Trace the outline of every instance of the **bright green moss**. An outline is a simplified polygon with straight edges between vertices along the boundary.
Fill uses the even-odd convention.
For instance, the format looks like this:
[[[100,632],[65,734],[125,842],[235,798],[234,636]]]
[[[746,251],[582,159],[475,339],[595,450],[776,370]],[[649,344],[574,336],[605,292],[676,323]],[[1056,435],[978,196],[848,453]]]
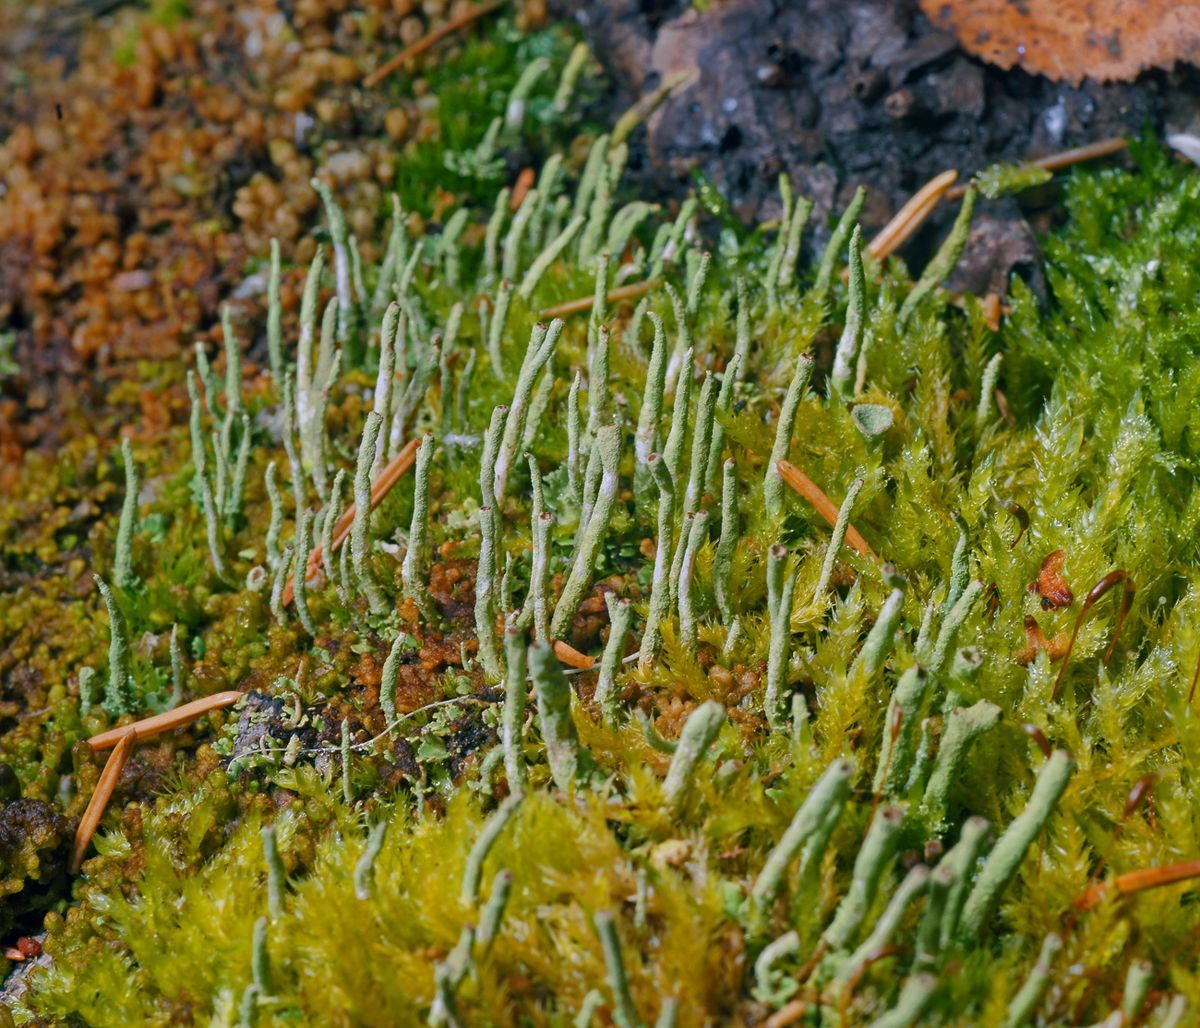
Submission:
[[[118,794],[67,908],[48,917],[50,965],[31,974],[18,1016],[108,1024],[196,1022],[418,1024],[435,1013],[470,1024],[567,1023],[591,1001],[628,1019],[616,954],[637,1019],[650,1024],[676,1002],[678,1024],[759,1022],[794,995],[809,998],[808,1023],[868,1023],[890,1010],[960,1025],[1001,1021],[1053,930],[1064,938],[1039,1015],[1048,1021],[1105,1018],[1134,956],[1152,962],[1164,988],[1200,1007],[1190,940],[1198,922],[1182,885],[1075,914],[1071,903],[1098,879],[1200,855],[1194,778],[1200,734],[1186,697],[1200,642],[1198,435],[1200,178],[1141,143],[1135,171],[1082,171],[1066,184],[1067,225],[1045,241],[1048,299],[1014,284],[1012,316],[993,334],[973,300],[961,311],[895,261],[864,269],[863,331],[830,399],[824,345],[842,334],[849,298],[836,270],[845,254],[780,272],[796,241],[786,234],[726,231],[706,261],[683,213],[622,208],[624,150],[582,138],[513,231],[489,130],[516,134],[543,159],[581,129],[552,102],[569,47],[555,31],[519,39],[503,22],[436,78],[443,132],[403,156],[402,206],[423,211],[435,181],[462,204],[451,247],[436,233],[405,241],[404,265],[365,266],[363,295],[401,302],[392,401],[374,400],[381,310],[354,310],[313,361],[330,395],[298,451],[277,381],[214,400],[213,426],[240,404],[257,424],[242,503],[218,525],[228,575],[215,575],[185,426],[138,450],[142,480],[158,484],[131,537],[136,580],[121,594],[142,714],[168,702],[171,625],[181,625],[185,700],[232,687],[254,693],[244,704],[136,751],[149,785]],[[0,668],[33,713],[0,740],[25,794],[80,812],[98,773],[79,741],[108,724],[103,710],[78,715],[78,669],[104,666],[107,640],[87,573],[111,574],[123,476],[109,448],[82,437],[50,461],[32,456],[0,510],[0,545],[13,586],[0,598]],[[354,558],[327,561],[304,594],[309,625],[271,615],[266,465],[280,469],[282,546],[296,543],[289,453],[303,452],[299,502],[322,521],[320,482],[430,431],[433,451],[416,522],[411,474],[357,527]],[[549,516],[550,611],[568,586],[560,639],[599,659],[609,626],[605,590],[631,601],[630,639],[643,639],[658,544],[662,613],[655,659],[608,664],[598,704],[595,671],[560,680],[544,647],[534,650],[541,717],[523,681],[502,689],[501,633],[529,594],[535,478]],[[640,309],[663,333],[653,369],[649,340],[626,335],[634,302],[610,305],[607,336],[584,315],[567,316],[558,341],[520,370],[543,309],[596,291],[595,253],[615,235],[630,241],[622,284],[663,273],[677,295],[652,289]],[[782,455],[806,471],[906,583],[832,538],[812,508],[766,473],[776,437]],[[1051,641],[1070,633],[1089,589],[1118,567],[1136,583],[1132,609],[1105,668],[1121,590],[1099,601],[1083,623],[1062,679],[1046,652],[1025,653],[1029,617]],[[523,768],[525,793],[464,893],[463,872],[483,825],[512,787],[503,768]],[[500,267],[521,279],[576,212],[584,220],[495,323]],[[987,872],[957,853],[928,880],[918,871],[882,922],[909,862],[955,846],[967,825]],[[1057,548],[1075,601],[1050,610],[1026,587]],[[744,358],[727,404],[682,402],[703,371],[724,372],[738,345]],[[982,721],[950,775],[938,763],[950,718],[978,703]],[[413,524],[430,557],[429,596],[406,596],[400,572]],[[1022,723],[1074,757],[1055,787],[1033,791],[1045,764]],[[270,912],[261,828],[269,822],[288,883]],[[494,558],[491,599],[474,603],[482,516]],[[505,105],[523,70],[544,57],[517,125]],[[835,798],[805,806],[830,766],[849,776]],[[787,547],[770,592],[791,602],[768,617],[768,553]],[[738,511],[723,520],[724,458],[733,458]],[[484,432],[495,423],[504,471],[481,465]],[[1125,810],[1131,788],[1154,774],[1154,806]],[[863,940],[888,938],[899,950],[868,968]],[[996,354],[1004,406],[978,396]],[[862,649],[885,604],[895,637]],[[1029,526],[1015,547],[1016,521],[1003,502],[1027,511]],[[776,433],[790,383],[795,427]],[[506,691],[511,703],[507,762],[500,717]],[[811,380],[794,374],[802,354],[817,357]],[[471,935],[485,915],[498,926],[489,941]],[[773,705],[763,711],[771,637]],[[693,716],[682,757],[667,754]],[[781,936],[759,978],[753,962]]]

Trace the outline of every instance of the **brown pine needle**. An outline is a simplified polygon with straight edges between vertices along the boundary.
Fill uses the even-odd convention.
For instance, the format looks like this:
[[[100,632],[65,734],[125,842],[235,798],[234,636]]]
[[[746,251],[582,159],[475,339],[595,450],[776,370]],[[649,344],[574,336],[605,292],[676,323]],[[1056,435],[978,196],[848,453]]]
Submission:
[[[958,177],[958,170],[950,169],[933,178],[916,193],[869,243],[867,250],[876,261],[881,261],[900,247],[915,232],[937,205]]]
[[[555,318],[590,310],[594,302],[594,294],[565,302],[539,311],[539,318]],[[610,304],[629,299],[639,297],[661,284],[660,280],[655,279],[613,289],[607,295],[607,300]]]
[[[488,0],[469,9],[459,16],[443,23],[364,77],[362,85],[366,88],[371,88],[409,61],[421,55],[442,39],[503,6],[507,0]]]
[[[378,478],[372,483],[370,507],[374,510],[403,476],[414,465],[420,440],[414,439],[409,441],[395,457],[381,471]],[[334,526],[332,551],[337,552],[349,535],[357,507],[352,502]],[[309,581],[317,574],[322,562],[322,547],[317,544],[309,554],[306,563],[305,582]],[[294,594],[293,581],[290,576],[282,595],[282,601],[285,606],[291,604]]]
[[[812,506],[831,528],[835,526],[839,510],[822,490],[800,469],[786,460],[777,461],[776,468],[783,481],[798,493]],[[848,524],[844,541],[863,556],[878,560],[877,556],[865,540],[852,524]]]
[[[514,185],[510,201],[510,210],[514,212],[519,209],[529,191],[533,187],[535,180],[535,173],[533,167],[527,166],[520,172]]]
[[[1033,165],[1050,171],[1054,171],[1074,164],[1114,154],[1126,148],[1128,144],[1127,138],[1118,136],[1106,138],[1083,146],[1055,153],[1028,162]],[[959,199],[964,195],[968,186],[962,185],[949,190],[946,194],[946,199],[951,201]]]
[[[1118,896],[1126,896],[1200,877],[1200,859],[1141,869],[1118,875],[1109,881],[1093,884],[1072,902],[1077,909],[1085,911],[1093,909],[1102,902],[1110,890],[1114,890]]]
[[[79,825],[69,866],[71,875],[77,873],[87,850],[104,814],[132,748],[136,735],[131,727],[119,730],[121,734],[105,765]]]
[[[553,650],[559,661],[571,667],[586,670],[590,669],[595,666],[595,658],[582,653],[559,639],[553,642]]]
[[[131,731],[139,742],[191,723],[209,711],[230,706],[244,696],[241,691],[231,690],[217,693],[184,704],[172,710],[163,712],[127,725],[106,731],[90,738],[87,743],[93,752],[100,752],[114,746]]]
[[[808,1008],[808,1001],[801,999],[796,999],[791,1001],[774,1013],[766,1022],[766,1028],[785,1028],[796,1023],[804,1014]]]

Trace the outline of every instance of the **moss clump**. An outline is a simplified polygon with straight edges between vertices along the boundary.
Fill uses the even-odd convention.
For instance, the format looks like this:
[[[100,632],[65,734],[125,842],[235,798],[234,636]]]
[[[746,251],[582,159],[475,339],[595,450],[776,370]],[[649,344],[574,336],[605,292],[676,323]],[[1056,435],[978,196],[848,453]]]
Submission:
[[[515,210],[498,154],[577,127],[554,103],[555,74],[514,76],[515,92],[486,97],[472,136],[443,135],[442,165],[488,191],[460,188],[439,226],[413,233],[400,208],[374,262],[343,231],[331,196],[328,271],[314,268],[296,332],[285,332],[275,375],[245,369],[237,345],[196,369],[192,419],[133,457],[156,493],[131,514],[130,581],[113,594],[127,624],[134,714],[163,709],[179,672],[187,698],[236,686],[248,694],[239,706],[137,748],[69,906],[47,917],[49,965],[30,974],[19,1017],[113,1023],[569,1023],[582,1011],[623,1023],[759,1023],[778,1010],[803,1023],[994,1023],[1029,1014],[1030,974],[1049,976],[1032,1007],[1045,1022],[1097,1020],[1121,1005],[1162,1019],[1170,993],[1198,1005],[1190,885],[1132,893],[1126,873],[1197,856],[1192,773],[1200,752],[1187,690],[1199,647],[1196,555],[1199,349],[1193,315],[1200,180],[1142,144],[1136,170],[1086,173],[1066,184],[1069,224],[1047,242],[1048,304],[1015,285],[1014,311],[998,333],[975,300],[953,308],[929,271],[913,280],[899,261],[857,263],[847,289],[834,271],[861,240],[847,219],[833,252],[800,262],[804,205],[786,191],[784,229],[704,240],[693,202],[668,215],[622,194],[626,146],[602,135],[546,159]],[[83,715],[72,687],[83,664],[103,672],[108,639],[82,571],[111,573],[122,475],[114,452],[92,478],[108,485],[83,565],[54,591],[86,642],[34,655],[49,707],[0,741],[24,785],[78,813],[98,773],[80,739],[108,722],[102,708]],[[65,494],[66,452],[57,482],[4,522],[7,561],[53,561],[56,541],[27,520]],[[4,645],[35,649],[36,577],[15,588]],[[787,459],[825,494],[830,524],[792,490],[770,456]],[[1045,604],[1031,584],[1053,560],[1072,598]],[[333,482],[354,482],[355,513],[338,533]],[[284,322],[281,296],[270,309],[242,342]],[[1118,602],[1088,593],[1104,581],[1133,583]],[[419,473],[391,480],[423,436]],[[285,601],[289,574],[313,570],[292,606]],[[554,319],[555,307],[584,295],[591,311]],[[312,541],[344,540],[337,552],[307,559]],[[170,653],[170,625],[180,625],[185,652]]]

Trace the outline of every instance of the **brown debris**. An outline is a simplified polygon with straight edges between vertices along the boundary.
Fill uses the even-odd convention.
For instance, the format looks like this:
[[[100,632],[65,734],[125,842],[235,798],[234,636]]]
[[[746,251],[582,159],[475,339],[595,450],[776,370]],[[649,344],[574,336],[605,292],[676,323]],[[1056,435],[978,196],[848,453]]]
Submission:
[[[1026,639],[1026,646],[1014,653],[1014,658],[1019,665],[1026,666],[1035,660],[1039,652],[1045,652],[1051,663],[1056,663],[1066,655],[1070,645],[1071,635],[1065,632],[1057,634],[1053,639],[1048,639],[1035,618],[1027,615],[1024,620],[1024,628]]]
[[[965,50],[987,62],[1007,70],[1017,66],[1028,72],[1077,85],[1087,78],[1099,81],[1130,81],[1146,68],[1170,68],[1178,61],[1195,63],[1200,57],[1200,3],[1195,0],[1020,0],[921,0],[921,7],[937,28],[954,34]]]
[[[1068,606],[1073,602],[1074,595],[1062,574],[1062,569],[1067,556],[1066,551],[1059,549],[1048,554],[1042,562],[1036,581],[1036,591],[1040,595],[1043,608],[1050,609]]]

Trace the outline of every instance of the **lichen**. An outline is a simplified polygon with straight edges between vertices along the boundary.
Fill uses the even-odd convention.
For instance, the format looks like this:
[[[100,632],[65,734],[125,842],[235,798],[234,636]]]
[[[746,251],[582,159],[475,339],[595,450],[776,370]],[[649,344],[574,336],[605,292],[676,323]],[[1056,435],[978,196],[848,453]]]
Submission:
[[[1078,173],[1065,186],[1066,225],[1046,239],[1047,302],[1015,281],[1011,311],[998,333],[972,298],[961,309],[936,287],[958,254],[966,219],[916,281],[899,260],[861,262],[853,210],[821,259],[800,260],[808,210],[788,189],[779,226],[712,238],[695,202],[659,212],[621,185],[627,151],[573,114],[592,74],[560,31],[519,36],[503,21],[458,60],[506,74],[471,105],[445,102],[437,141],[408,154],[397,212],[415,203],[413,182],[445,181],[441,217],[352,256],[344,224],[320,231],[347,252],[337,277],[313,264],[302,323],[299,290],[277,291],[196,384],[204,435],[190,433],[181,365],[159,380],[174,398],[171,428],[135,439],[131,457],[149,494],[131,511],[121,450],[83,429],[52,458],[31,453],[0,503],[0,667],[6,690],[0,753],[19,781],[23,803],[52,826],[1,849],[9,926],[44,913],[48,962],[29,973],[17,1019],[131,1023],[569,1023],[584,1009],[623,1023],[755,1023],[785,1006],[798,1023],[993,1023],[1010,1011],[1051,1022],[1101,1019],[1122,1005],[1161,1016],[1172,993],[1198,1006],[1189,884],[1077,906],[1086,890],[1130,870],[1194,859],[1200,846],[1192,779],[1200,738],[1187,695],[1200,644],[1197,561],[1200,356],[1194,315],[1200,179],[1144,141],[1134,170]],[[102,729],[231,687],[246,693],[238,705],[136,747],[68,902],[45,883],[99,773],[85,739]],[[110,676],[109,629],[91,574],[107,579],[124,567],[112,603],[126,624],[121,702],[82,709],[80,672]],[[1135,584],[1127,620],[1110,598],[1091,607],[1061,673],[1044,647],[1020,662],[1029,617],[1047,637],[1072,630],[1090,590],[1118,568]],[[513,212],[504,154],[551,166]],[[786,486],[775,459],[799,466],[835,506],[831,520]],[[1074,599],[1044,608],[1032,585],[1049,553]],[[379,483],[415,438],[419,471]],[[234,346],[274,354],[267,369],[237,368]],[[339,485],[354,480],[354,512],[339,538]],[[582,296],[592,315],[551,312]]]

